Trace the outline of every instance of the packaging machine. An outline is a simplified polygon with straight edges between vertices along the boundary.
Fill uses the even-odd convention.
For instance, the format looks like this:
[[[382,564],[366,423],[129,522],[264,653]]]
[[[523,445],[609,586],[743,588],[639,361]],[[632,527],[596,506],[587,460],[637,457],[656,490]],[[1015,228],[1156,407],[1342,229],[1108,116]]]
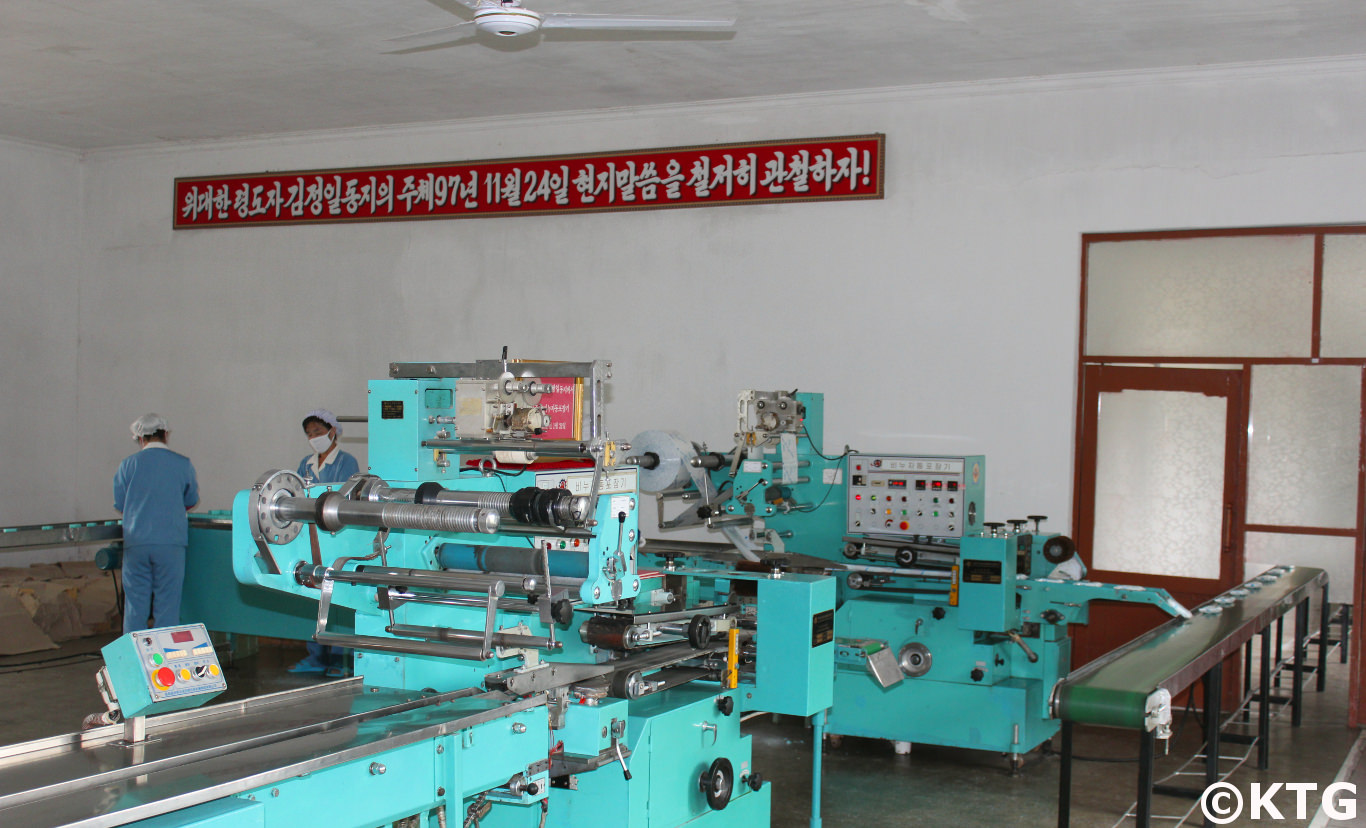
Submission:
[[[239,582],[315,602],[315,640],[355,649],[356,678],[301,690],[147,718],[133,731],[111,704],[111,725],[0,751],[0,823],[31,825],[257,826],[291,823],[342,826],[630,826],[634,828],[768,824],[771,786],[754,765],[739,715],[748,709],[811,717],[828,708],[833,691],[835,582],[822,574],[744,572],[719,566],[650,568],[640,558],[638,469],[622,462],[629,447],[607,435],[604,403],[610,362],[514,362],[503,359],[464,363],[393,363],[388,378],[369,383],[369,469],[342,484],[309,485],[289,471],[269,471],[236,497],[232,513],[233,569]],[[355,614],[338,626],[339,609]]]
[[[760,570],[821,571],[836,574],[840,588],[835,623],[834,703],[827,724],[829,734],[889,739],[903,752],[915,742],[990,750],[1008,754],[1016,768],[1024,754],[1051,737],[1060,727],[1049,711],[1050,691],[1070,669],[1069,624],[1086,624],[1091,600],[1149,603],[1173,615],[1188,614],[1162,590],[1091,582],[1069,538],[1042,530],[1043,515],[1001,523],[986,521],[986,460],[982,455],[953,457],[832,451],[822,446],[823,400],[822,394],[745,391],[739,395],[733,446],[718,452],[669,432],[645,432],[633,438],[633,461],[642,468],[642,488],[655,494],[658,526],[666,530],[702,528],[725,535],[725,543],[649,539],[643,548],[649,558],[666,562],[708,560]]]

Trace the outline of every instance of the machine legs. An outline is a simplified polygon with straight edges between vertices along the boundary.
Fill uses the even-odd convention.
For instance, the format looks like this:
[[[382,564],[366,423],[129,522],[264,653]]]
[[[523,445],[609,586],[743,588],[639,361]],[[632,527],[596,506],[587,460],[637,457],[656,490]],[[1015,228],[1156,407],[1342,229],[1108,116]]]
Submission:
[[[1073,725],[1071,721],[1063,720],[1061,724],[1061,762],[1059,774],[1058,828],[1068,828],[1070,821],[1070,804],[1073,738]]]
[[[1296,607],[1295,612],[1292,699],[1292,726],[1300,727],[1302,720],[1303,680],[1305,665],[1305,638],[1308,633],[1309,599],[1307,598]]]
[[[1138,797],[1136,807],[1136,828],[1150,828],[1152,812],[1153,783],[1155,754],[1155,735],[1153,731],[1143,730],[1140,735],[1140,749],[1138,775]]]
[[[828,711],[822,711],[812,716],[813,736],[812,804],[811,809],[810,828],[821,828],[822,824],[821,811],[821,790],[822,768],[825,722]]]
[[[1266,771],[1269,766],[1269,729],[1271,696],[1271,630],[1269,626],[1260,632],[1260,667],[1259,678],[1260,698],[1258,716],[1258,750],[1257,769]]]

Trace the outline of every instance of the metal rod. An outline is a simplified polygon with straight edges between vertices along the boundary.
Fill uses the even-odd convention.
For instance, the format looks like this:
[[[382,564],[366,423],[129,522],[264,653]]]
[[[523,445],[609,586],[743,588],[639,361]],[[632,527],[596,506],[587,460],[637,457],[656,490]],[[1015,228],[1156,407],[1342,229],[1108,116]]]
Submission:
[[[1274,678],[1273,679],[1275,687],[1279,688],[1281,685],[1281,672],[1280,667],[1284,664],[1283,645],[1284,613],[1276,619],[1275,652],[1275,668],[1273,671]]]
[[[1341,606],[1342,618],[1339,637],[1340,651],[1340,663],[1344,664],[1348,663],[1349,655],[1349,638],[1351,633],[1353,612],[1353,603],[1347,603]],[[1325,601],[1326,599],[1327,588],[1325,585]]]
[[[1321,597],[1319,637],[1318,642],[1318,664],[1316,672],[1316,689],[1319,693],[1326,689],[1326,669],[1328,641],[1331,622],[1331,610],[1328,598],[1328,589],[1325,585]],[[1346,635],[1341,635],[1338,643],[1346,654]]]
[[[386,631],[394,635],[410,638],[420,638],[428,640],[464,644],[483,642],[485,632],[471,630],[415,625],[406,625],[396,624],[386,627]],[[502,632],[494,632],[491,638],[491,646],[513,648],[558,649],[559,645],[545,637]]]
[[[472,647],[456,644],[421,641],[402,641],[398,639],[375,636],[326,633],[314,635],[315,640],[320,644],[353,648],[365,650],[478,661],[482,660],[479,646]]]
[[[1155,735],[1153,731],[1144,729],[1140,734],[1140,749],[1138,787],[1138,795],[1136,807],[1136,828],[1150,828],[1152,805],[1155,745]]]
[[[411,503],[356,501],[346,499],[335,492],[326,492],[320,498],[282,497],[272,503],[271,508],[276,516],[285,520],[315,523],[331,532],[347,526],[358,526],[452,533],[480,533],[491,534],[497,531],[501,521],[498,513],[492,510],[458,506],[426,505]]]
[[[494,509],[504,518],[510,517],[512,493],[508,492],[442,490],[424,497],[424,502],[444,505],[465,506]]]
[[[391,587],[388,592],[387,598],[391,607],[397,607],[404,603],[416,603],[434,605],[484,608],[486,604],[485,599],[471,596],[439,593],[419,593],[397,590]],[[522,599],[503,599],[498,602],[498,610],[506,612],[514,612],[530,614],[538,612],[536,606]]]
[[[865,572],[875,574],[881,574],[943,580],[952,580],[952,571],[946,570],[915,568],[887,567],[851,564],[843,564],[842,569],[855,572]]]
[[[1205,707],[1205,788],[1219,781],[1219,770],[1222,694],[1222,685],[1223,663],[1211,667],[1204,677]],[[1210,824],[1206,816],[1206,825]]]
[[[822,824],[821,807],[821,793],[823,746],[825,722],[828,713],[828,709],[817,712],[811,718],[813,730],[812,789],[812,799],[810,823],[810,828],[821,828]]]
[[[490,453],[496,451],[519,451],[532,452],[540,456],[575,457],[589,457],[588,443],[577,441],[522,440],[502,440],[496,441],[465,439],[430,439],[422,441],[421,447],[451,450],[466,453]]]
[[[1260,633],[1260,700],[1258,716],[1258,752],[1257,769],[1266,771],[1269,766],[1269,754],[1271,687],[1271,627],[1264,627]]]
[[[366,566],[362,565],[356,570],[325,570],[323,575],[326,579],[346,583],[379,586],[416,586],[429,588],[474,591],[483,591],[494,582],[503,583],[506,590],[527,594],[544,592],[543,579],[535,576],[504,578],[470,573],[460,574],[441,571],[414,569],[401,569]]]
[[[1061,723],[1061,746],[1058,801],[1058,828],[1070,828],[1070,802],[1072,778],[1073,748],[1073,722],[1064,719]]]
[[[1306,597],[1295,607],[1294,644],[1292,686],[1292,727],[1299,727],[1302,722],[1303,692],[1303,681],[1305,665],[1305,638],[1307,634],[1309,607],[1309,597]]]
[[[591,530],[580,528],[539,527],[504,524],[497,529],[497,534],[530,537],[540,536],[586,540],[590,540],[595,536]]]

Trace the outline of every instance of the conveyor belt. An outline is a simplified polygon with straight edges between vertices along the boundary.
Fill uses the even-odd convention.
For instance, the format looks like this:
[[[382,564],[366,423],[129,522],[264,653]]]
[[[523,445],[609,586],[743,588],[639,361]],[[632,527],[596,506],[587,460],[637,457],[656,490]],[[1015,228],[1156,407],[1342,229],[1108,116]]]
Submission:
[[[543,694],[512,702],[503,694],[462,691],[440,694],[367,687],[359,678],[147,719],[147,741],[133,748],[120,743],[124,729],[114,726],[0,748],[0,825],[30,828],[117,826],[231,795],[452,732],[545,704]]]
[[[118,540],[122,539],[122,522],[119,518],[99,521],[84,521],[5,527],[0,527],[0,552],[21,551],[62,546],[72,546]],[[230,518],[208,514],[190,514],[189,519],[190,525],[199,528],[231,529]]]
[[[1233,653],[1266,626],[1328,583],[1324,570],[1308,567],[1277,567],[1263,574],[1279,573],[1275,580],[1260,581],[1261,575],[1197,608],[1191,619],[1174,619],[1070,674],[1055,686],[1052,703],[1053,717],[1072,722],[1142,729],[1149,696],[1161,688],[1175,695]],[[1221,611],[1213,615],[1206,608],[1220,605]],[[1260,588],[1248,588],[1252,583],[1261,583]]]

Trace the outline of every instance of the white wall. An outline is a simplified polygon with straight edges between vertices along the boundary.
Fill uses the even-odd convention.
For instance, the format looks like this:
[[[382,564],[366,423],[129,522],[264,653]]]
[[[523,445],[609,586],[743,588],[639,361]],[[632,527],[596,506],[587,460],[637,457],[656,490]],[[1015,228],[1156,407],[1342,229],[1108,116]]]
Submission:
[[[1156,75],[1071,79],[811,97],[98,153],[85,161],[84,243],[90,264],[81,272],[78,431],[89,437],[73,504],[81,517],[108,515],[108,478],[128,446],[126,423],[149,408],[172,418],[172,444],[195,459],[207,508],[222,508],[268,466],[293,466],[306,451],[297,421],[312,406],[362,414],[366,379],[383,376],[389,361],[491,359],[505,343],[517,357],[615,360],[608,427],[621,438],[646,428],[669,428],[728,446],[736,390],[781,387],[826,392],[826,449],[988,454],[989,519],[1048,513],[1055,529],[1069,526],[1080,238],[1087,231],[1359,221],[1366,217],[1366,108],[1361,107],[1366,63],[1328,63]],[[887,133],[886,200],[546,217],[172,232],[172,181],[176,176],[485,158],[863,133]],[[58,442],[18,452],[6,445],[5,462],[59,492],[72,482],[55,471],[72,458]],[[6,419],[36,420],[70,402],[69,384],[5,401]],[[35,302],[54,303],[29,284]]]
[[[0,140],[0,527],[72,519],[77,510],[76,482],[86,474],[106,474],[103,467],[90,464],[78,414],[90,399],[84,396],[77,372],[78,335],[81,310],[81,163],[78,154]]]

